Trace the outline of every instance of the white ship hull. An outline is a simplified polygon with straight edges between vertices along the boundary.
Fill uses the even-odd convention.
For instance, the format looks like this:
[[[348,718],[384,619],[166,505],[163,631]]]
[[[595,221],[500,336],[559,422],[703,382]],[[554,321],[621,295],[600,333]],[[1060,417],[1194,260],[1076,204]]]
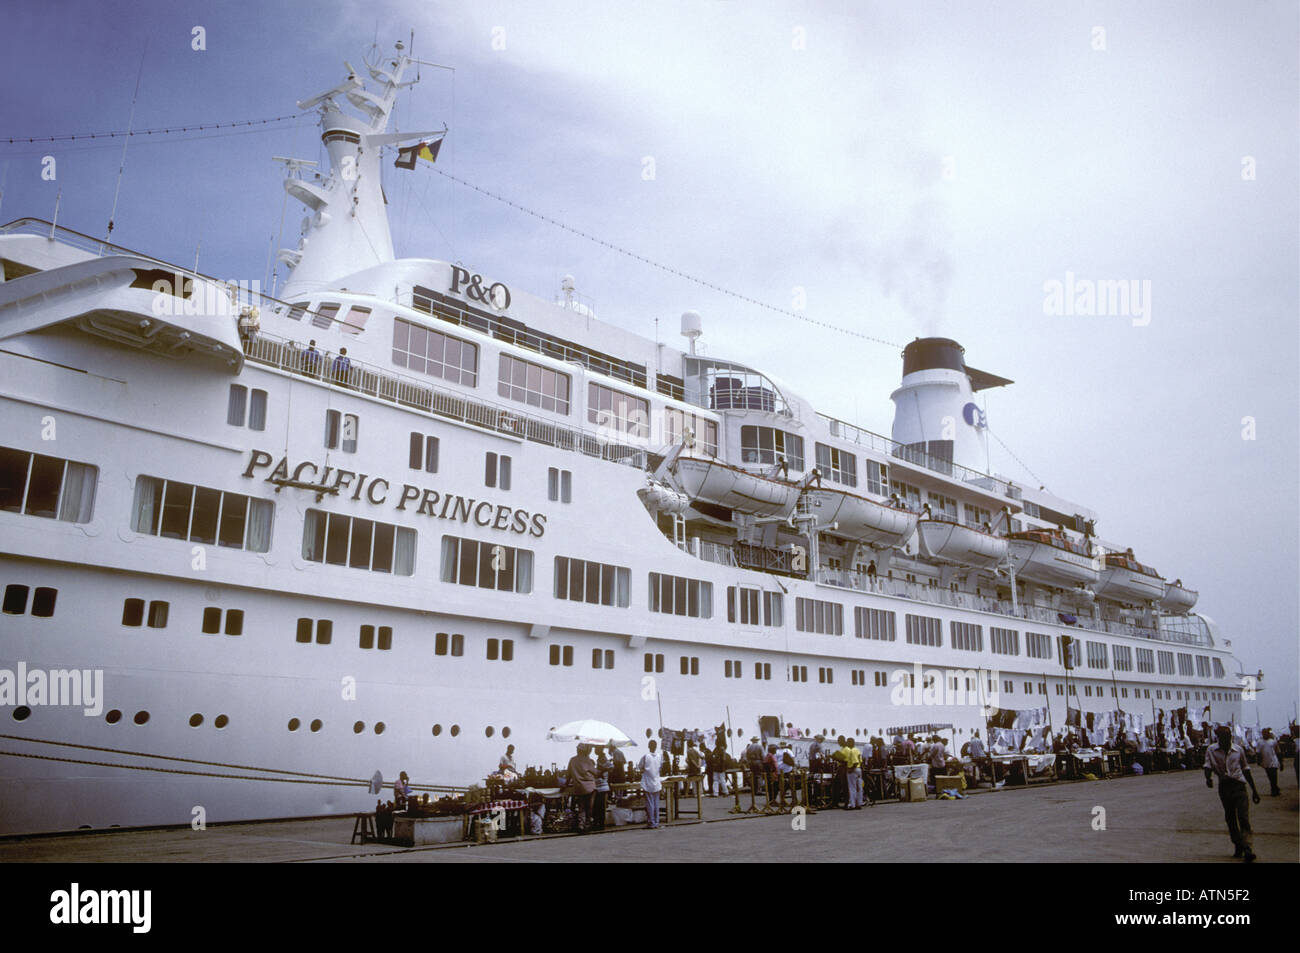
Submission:
[[[1095,587],[1100,575],[1091,557],[1075,553],[1041,542],[1011,539],[1009,543],[1008,551],[1018,577],[1051,586],[1069,588],[1082,584]]]
[[[833,521],[839,525],[833,530],[827,530],[837,535],[865,545],[880,547],[900,546],[914,534],[918,519],[915,513],[844,491],[823,488],[806,490],[806,494],[812,511],[823,527]]]
[[[976,568],[990,569],[995,567],[1007,556],[1008,542],[1005,538],[994,536],[972,527],[941,520],[922,520],[919,524],[919,538],[922,555],[945,562]]]
[[[793,512],[800,492],[797,486],[787,482],[758,475],[716,460],[682,457],[676,463],[677,477],[684,493],[693,501],[704,501],[745,514],[761,517],[786,518]]]

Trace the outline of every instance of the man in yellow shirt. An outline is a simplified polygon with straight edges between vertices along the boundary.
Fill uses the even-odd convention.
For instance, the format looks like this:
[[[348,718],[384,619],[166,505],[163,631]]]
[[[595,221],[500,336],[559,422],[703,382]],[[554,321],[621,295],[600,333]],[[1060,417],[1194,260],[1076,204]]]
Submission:
[[[861,753],[856,748],[855,740],[850,737],[845,740],[845,745],[836,752],[835,757],[844,764],[847,778],[848,798],[848,810],[862,809],[863,804],[862,761]]]

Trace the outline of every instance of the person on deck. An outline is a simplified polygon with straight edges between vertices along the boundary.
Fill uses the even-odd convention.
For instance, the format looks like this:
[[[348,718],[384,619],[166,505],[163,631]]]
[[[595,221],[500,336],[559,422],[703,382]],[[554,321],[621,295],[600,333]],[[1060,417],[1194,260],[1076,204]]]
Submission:
[[[1207,787],[1214,788],[1213,777],[1219,778],[1219,795],[1229,833],[1235,848],[1233,856],[1252,863],[1256,858],[1253,849],[1253,837],[1249,819],[1249,807],[1246,797],[1246,785],[1250,786],[1252,803],[1259,804],[1260,798],[1249,770],[1244,749],[1233,742],[1231,728],[1221,725],[1216,731],[1218,744],[1207,748],[1204,769]]]

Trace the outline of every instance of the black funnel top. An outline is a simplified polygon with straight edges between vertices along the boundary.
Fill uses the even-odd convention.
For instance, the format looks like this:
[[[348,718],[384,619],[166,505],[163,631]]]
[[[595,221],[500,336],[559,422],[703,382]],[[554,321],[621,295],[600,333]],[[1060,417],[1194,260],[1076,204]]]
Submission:
[[[949,369],[964,373],[968,376],[973,391],[1010,384],[1011,380],[966,366],[964,359],[964,348],[951,338],[916,338],[903,349],[903,376],[916,372],[934,369]]]

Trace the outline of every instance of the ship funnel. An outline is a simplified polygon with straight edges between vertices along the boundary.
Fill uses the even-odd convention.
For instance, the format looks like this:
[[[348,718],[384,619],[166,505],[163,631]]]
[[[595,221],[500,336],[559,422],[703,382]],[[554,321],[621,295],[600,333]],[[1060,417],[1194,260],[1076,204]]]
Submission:
[[[903,349],[903,372],[901,384],[891,395],[895,408],[892,439],[910,450],[928,455],[932,460],[952,463],[978,470],[987,470],[987,422],[983,411],[973,398],[979,390],[1010,384],[1010,380],[968,367],[964,359],[964,348],[954,340],[943,338],[917,338]]]
[[[681,335],[687,338],[690,343],[690,352],[693,356],[696,352],[696,341],[702,334],[702,320],[700,314],[694,311],[686,311],[681,316]]]

